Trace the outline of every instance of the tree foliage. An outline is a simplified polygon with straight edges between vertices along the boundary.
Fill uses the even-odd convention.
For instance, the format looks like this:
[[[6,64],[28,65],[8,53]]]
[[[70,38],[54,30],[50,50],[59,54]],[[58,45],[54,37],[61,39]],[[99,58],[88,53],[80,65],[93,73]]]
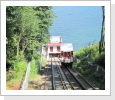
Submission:
[[[22,58],[27,58],[25,59],[31,60],[32,56],[36,54],[40,48],[41,45],[45,43],[49,40],[49,35],[50,37],[49,30],[50,26],[54,25],[53,24],[54,12],[53,14],[52,7],[50,6],[7,6],[6,9],[6,52],[7,64],[10,63],[11,65],[11,61],[14,60],[18,59],[21,55]]]
[[[102,25],[101,34],[101,38],[99,44],[99,53],[101,54],[102,51],[105,50],[105,39],[104,41],[105,35],[105,8],[106,7],[102,6]]]

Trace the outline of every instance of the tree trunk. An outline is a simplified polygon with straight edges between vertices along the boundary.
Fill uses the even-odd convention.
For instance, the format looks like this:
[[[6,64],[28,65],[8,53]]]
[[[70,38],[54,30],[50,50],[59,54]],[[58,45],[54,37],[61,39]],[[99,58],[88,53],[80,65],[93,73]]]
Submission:
[[[19,46],[21,38],[21,34],[20,32],[19,40],[17,44],[17,57],[19,54]]]
[[[102,24],[101,35],[101,39],[99,43],[99,53],[101,54],[102,49],[104,46],[103,47],[104,37],[104,23],[105,19],[104,10],[104,6],[102,6],[102,17],[103,15]]]
[[[104,6],[102,6],[103,17],[102,21],[102,25],[101,36],[101,41],[104,41],[104,33],[103,35],[104,29],[104,22],[105,18],[104,11]]]

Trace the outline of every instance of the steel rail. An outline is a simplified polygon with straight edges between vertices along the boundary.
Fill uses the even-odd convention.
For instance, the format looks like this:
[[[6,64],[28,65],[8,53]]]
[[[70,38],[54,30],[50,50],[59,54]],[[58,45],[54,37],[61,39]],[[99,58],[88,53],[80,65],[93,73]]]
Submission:
[[[51,57],[51,63],[52,75],[52,90],[56,90],[55,81],[53,68],[53,62]]]
[[[68,77],[65,72],[63,68],[65,67],[62,65],[62,69],[65,76],[69,82],[69,83],[71,86],[73,90],[75,90],[73,85]],[[58,58],[60,62],[62,61]]]
[[[67,66],[67,69],[69,72],[73,77],[79,84],[83,90],[86,90],[86,86],[85,88],[84,85],[80,82],[76,76],[72,74],[72,73],[68,68]],[[60,59],[59,58],[59,60],[60,60]],[[62,66],[63,68],[63,65]],[[63,72],[64,72],[64,71],[63,70]],[[70,81],[70,83],[71,83],[71,82]]]
[[[62,68],[63,72],[65,76],[69,82],[69,84],[70,84],[72,89],[75,90],[73,85],[70,80],[66,74],[64,70],[64,68]]]
[[[72,74],[70,75],[74,75],[73,76],[78,82],[82,88],[83,90],[87,90],[87,89],[80,81],[70,70],[67,66],[68,71]],[[84,78],[74,69],[73,69],[85,82],[89,85],[90,85],[93,90],[97,90],[90,84],[92,83],[90,83]],[[58,59],[60,60],[59,57]]]
[[[67,89],[68,91],[68,89],[62,76],[59,69],[59,66],[56,62],[60,63],[57,61],[55,60],[57,59],[54,59],[57,66],[56,66],[58,73],[60,77],[61,82],[63,86],[63,89],[66,90]],[[66,88],[65,89],[65,87],[66,87]]]
[[[71,69],[70,71],[67,67],[67,69],[70,73],[76,80],[82,88],[83,90],[87,90],[87,88],[80,82],[82,81],[78,81],[80,80],[71,72]]]
[[[93,90],[96,90],[93,85],[89,82],[82,76],[74,69],[71,70],[74,70],[83,80],[91,86]]]

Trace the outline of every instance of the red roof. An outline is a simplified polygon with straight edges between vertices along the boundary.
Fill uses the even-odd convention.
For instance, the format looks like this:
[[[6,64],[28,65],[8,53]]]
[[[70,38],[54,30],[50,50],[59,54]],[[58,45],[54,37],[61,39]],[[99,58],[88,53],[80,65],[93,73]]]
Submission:
[[[49,42],[48,45],[49,46],[60,46],[61,44],[61,42],[57,43],[53,43]]]

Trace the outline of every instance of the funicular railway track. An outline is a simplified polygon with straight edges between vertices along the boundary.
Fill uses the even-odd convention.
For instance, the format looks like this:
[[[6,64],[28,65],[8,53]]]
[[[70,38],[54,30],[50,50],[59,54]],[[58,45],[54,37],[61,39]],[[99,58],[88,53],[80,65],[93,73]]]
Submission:
[[[94,90],[99,89],[94,86],[89,82],[82,76],[74,69],[70,68],[67,67],[68,71],[71,73],[74,78],[76,78],[76,79],[81,86],[84,90]]]
[[[98,88],[96,88],[94,85],[91,84],[90,82],[88,82],[85,78],[76,71],[75,69],[72,68],[67,66],[62,66],[62,69],[64,73],[70,84],[70,83],[73,90],[76,90],[77,89],[78,90],[82,89],[82,90],[98,90]],[[76,80],[76,81],[71,81],[73,76],[73,79]],[[60,61],[60,59],[58,59]],[[72,76],[72,77],[69,76]],[[66,74],[67,74],[67,75]],[[77,82],[76,82],[77,81]],[[78,85],[79,84],[79,85]]]
[[[70,90],[82,90],[82,89],[76,79],[72,76],[70,72],[68,71],[67,66],[62,66],[61,68],[63,72],[69,83],[70,87],[69,91]],[[60,63],[60,60],[58,58],[58,63]]]
[[[78,82],[84,91],[85,90],[95,90],[95,88],[87,81],[86,80],[86,79],[82,77],[77,73],[76,72],[76,71],[71,68],[69,68],[67,67],[68,70],[71,74]]]
[[[54,67],[53,65],[54,71],[53,69],[54,72],[53,77],[54,75],[54,80],[55,90],[68,90],[68,89],[62,75],[60,67],[60,64],[58,63],[56,58],[54,58]]]
[[[91,84],[76,71],[76,70],[66,66],[61,66],[60,59],[58,58],[53,58],[49,60],[48,63],[49,66],[46,66],[44,71],[45,73],[44,81],[42,86],[41,90],[95,90],[96,88]]]
[[[63,71],[65,76],[66,76],[67,79],[70,85],[72,91],[73,90],[82,90],[77,82],[73,77],[68,71],[66,68],[62,68]]]

